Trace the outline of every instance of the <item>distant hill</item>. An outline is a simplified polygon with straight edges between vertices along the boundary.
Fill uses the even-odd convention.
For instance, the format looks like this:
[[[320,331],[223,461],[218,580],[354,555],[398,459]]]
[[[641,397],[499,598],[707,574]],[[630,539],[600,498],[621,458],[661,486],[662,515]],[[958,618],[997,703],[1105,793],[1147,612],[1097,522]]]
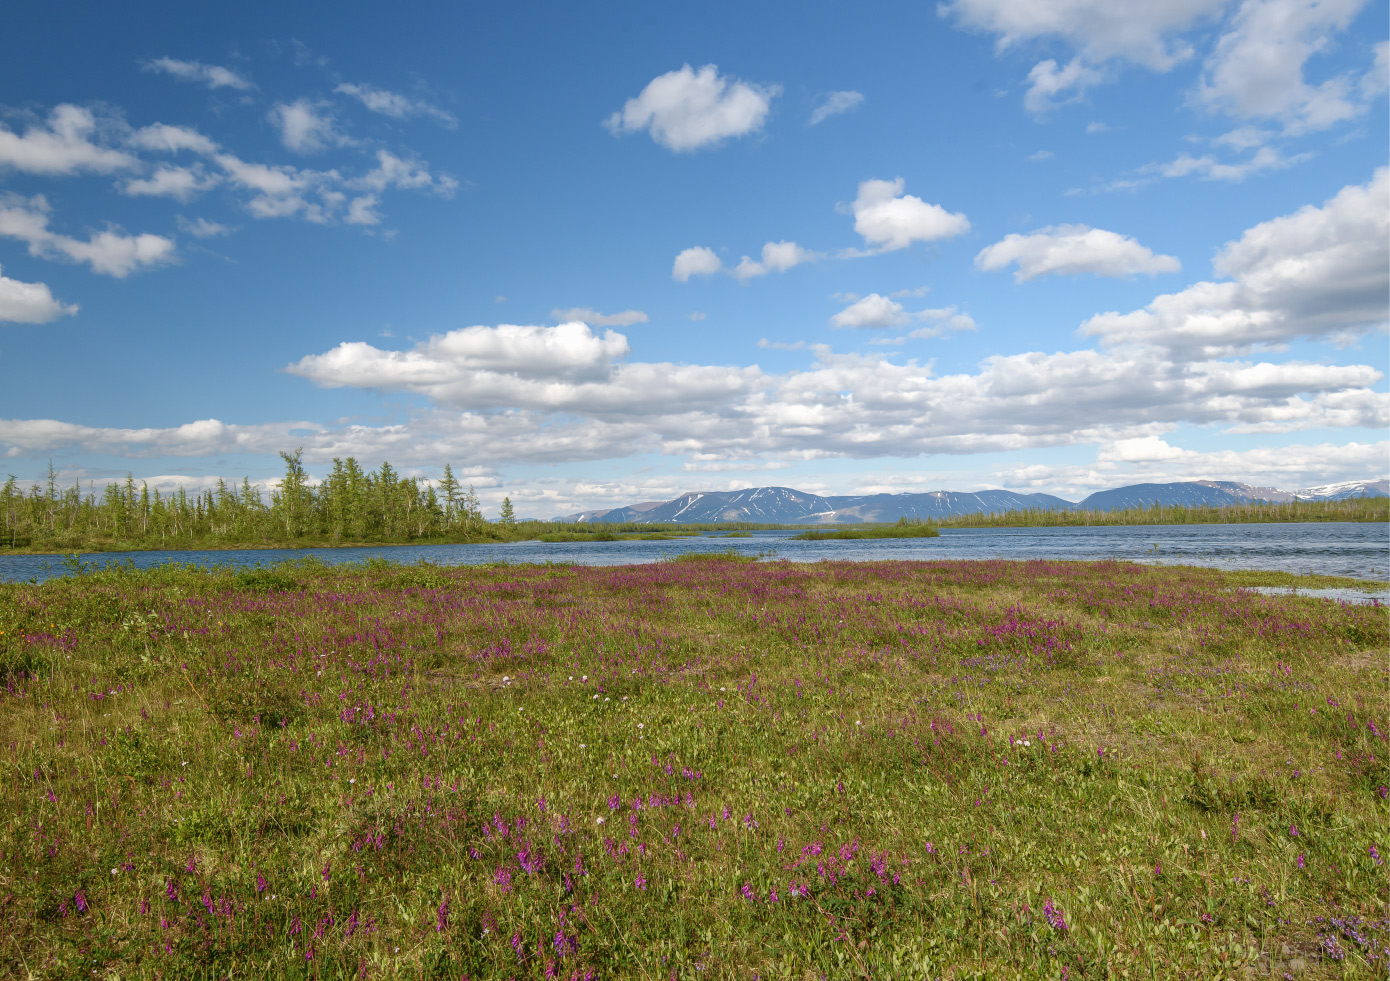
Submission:
[[[1368,496],[1373,497],[1390,496],[1390,480],[1383,479],[1371,481],[1356,481],[1325,485],[1301,490],[1295,492],[1300,499],[1309,500],[1340,500]]]
[[[966,514],[997,514],[1020,510],[1084,510],[1107,511],[1149,506],[1227,506],[1254,501],[1281,503],[1293,500],[1340,500],[1361,496],[1390,496],[1390,480],[1366,480],[1327,485],[1292,492],[1231,481],[1196,481],[1136,484],[1093,493],[1077,504],[1052,495],[1022,493],[999,489],[970,492],[945,491],[847,496],[823,496],[786,487],[760,487],[724,492],[691,492],[666,502],[643,502],[616,508],[574,513],[553,520],[583,523],[651,522],[679,524],[744,522],[782,524],[892,523],[901,519],[939,520]]]
[[[1252,501],[1265,501],[1273,503],[1284,503],[1293,499],[1292,493],[1272,488],[1256,487],[1247,484],[1227,481],[1194,481],[1173,483],[1144,483],[1094,493],[1081,501],[1078,507],[1084,510],[1107,511],[1151,506],[1156,502],[1164,506],[1227,506]]]

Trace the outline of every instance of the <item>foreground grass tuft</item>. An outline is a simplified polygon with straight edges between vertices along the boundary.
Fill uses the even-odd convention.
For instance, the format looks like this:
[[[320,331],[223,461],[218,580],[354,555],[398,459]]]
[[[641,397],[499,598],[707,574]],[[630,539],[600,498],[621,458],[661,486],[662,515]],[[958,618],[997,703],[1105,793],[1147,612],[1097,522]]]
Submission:
[[[1387,919],[1387,609],[1244,591],[1259,576],[1105,562],[769,563],[678,560],[645,567],[330,567],[302,564],[236,573],[170,567],[0,587],[0,735],[8,754],[0,784],[0,975],[24,977],[490,978],[1195,977],[1384,977],[1390,939]]]

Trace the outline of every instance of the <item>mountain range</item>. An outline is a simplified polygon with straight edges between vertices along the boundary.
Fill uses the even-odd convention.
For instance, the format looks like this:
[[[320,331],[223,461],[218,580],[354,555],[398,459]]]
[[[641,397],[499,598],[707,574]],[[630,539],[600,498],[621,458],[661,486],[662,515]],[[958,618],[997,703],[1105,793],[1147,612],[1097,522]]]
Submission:
[[[1023,493],[999,489],[974,492],[939,491],[918,493],[823,496],[786,487],[761,487],[723,492],[690,492],[668,501],[638,503],[611,509],[580,512],[551,520],[582,523],[598,522],[697,523],[746,522],[788,524],[876,523],[895,522],[901,518],[929,520],[968,514],[993,514],[1019,510],[1083,510],[1104,511],[1153,506],[1226,506],[1255,501],[1283,503],[1295,500],[1338,500],[1366,496],[1390,496],[1390,480],[1381,479],[1340,483],[1289,491],[1229,481],[1197,481],[1135,484],[1094,493],[1076,503],[1052,495]]]

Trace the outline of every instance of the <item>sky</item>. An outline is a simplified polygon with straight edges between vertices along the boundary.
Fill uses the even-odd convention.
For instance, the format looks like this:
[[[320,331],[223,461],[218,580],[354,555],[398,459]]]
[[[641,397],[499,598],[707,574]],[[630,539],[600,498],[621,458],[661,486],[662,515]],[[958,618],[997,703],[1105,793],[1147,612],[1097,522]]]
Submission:
[[[318,477],[339,457],[435,479],[447,461],[492,511],[509,495],[519,515],[543,517],[705,491],[774,484],[827,494],[1004,488],[1066,496],[1148,480],[1232,479],[1289,490],[1390,475],[1387,303],[1390,295],[1389,48],[1386,5],[1358,0],[948,0],[935,4],[412,4],[262,4],[234,6],[15,3],[5,13],[11,49],[0,63],[0,476],[103,483],[129,474],[155,488],[276,479],[294,448]]]

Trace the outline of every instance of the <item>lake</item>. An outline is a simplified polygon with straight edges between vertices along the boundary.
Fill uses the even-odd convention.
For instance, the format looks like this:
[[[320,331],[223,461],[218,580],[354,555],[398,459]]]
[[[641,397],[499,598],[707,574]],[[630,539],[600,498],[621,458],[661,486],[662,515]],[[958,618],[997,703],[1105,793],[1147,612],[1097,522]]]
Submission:
[[[250,567],[310,556],[330,564],[382,559],[403,563],[429,562],[442,565],[548,562],[593,565],[654,563],[684,552],[774,553],[772,557],[800,562],[828,560],[1035,559],[1088,560],[1119,559],[1140,562],[1325,574],[1384,581],[1390,577],[1390,526],[1378,523],[1271,523],[1263,524],[1128,526],[1055,528],[943,529],[940,538],[824,541],[794,541],[788,531],[753,532],[749,538],[725,538],[714,535],[658,541],[373,546],[369,547],[85,553],[79,557],[86,564],[132,563],[138,569],[175,561],[210,566]],[[37,581],[65,574],[61,558],[48,555],[0,555],[0,582]]]

